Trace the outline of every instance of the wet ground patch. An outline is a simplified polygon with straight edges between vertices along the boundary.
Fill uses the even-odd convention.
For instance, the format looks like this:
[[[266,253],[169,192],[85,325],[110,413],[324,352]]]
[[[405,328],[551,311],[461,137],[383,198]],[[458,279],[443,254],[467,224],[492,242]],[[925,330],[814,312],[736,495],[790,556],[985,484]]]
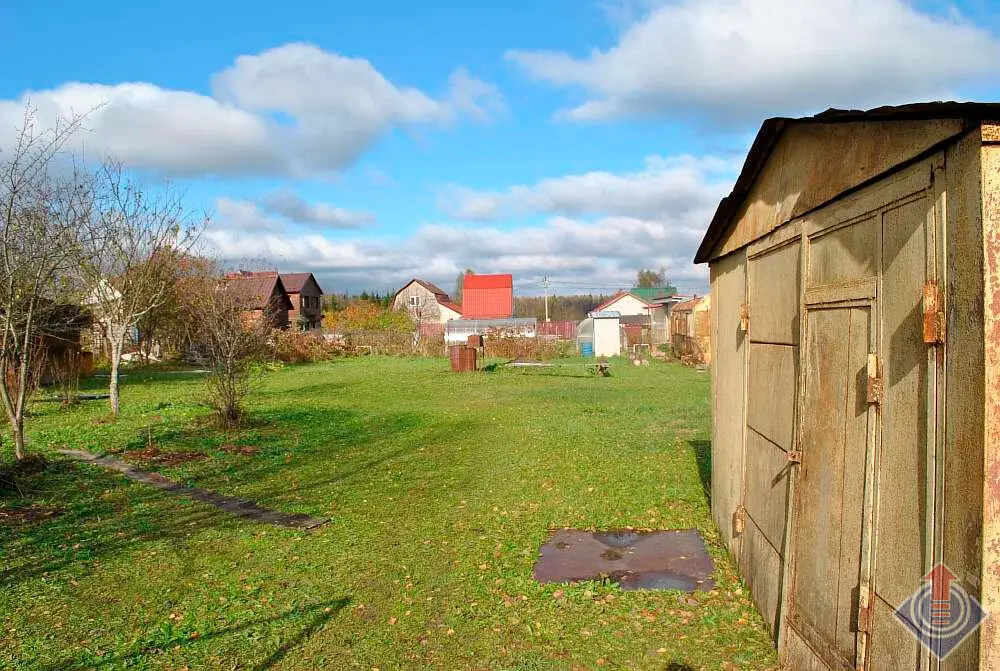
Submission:
[[[678,590],[690,592],[711,590],[715,585],[712,575],[715,567],[698,532],[693,530],[634,531],[630,530],[592,531],[569,529],[555,530],[540,550],[540,557],[535,565],[533,575],[537,581],[545,583],[563,583],[586,580],[601,580],[616,583],[624,590]]]

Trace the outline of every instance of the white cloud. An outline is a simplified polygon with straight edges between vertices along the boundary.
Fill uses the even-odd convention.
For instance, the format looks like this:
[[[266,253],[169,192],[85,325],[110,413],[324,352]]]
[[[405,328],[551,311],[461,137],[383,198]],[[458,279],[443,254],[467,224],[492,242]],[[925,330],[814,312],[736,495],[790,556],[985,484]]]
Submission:
[[[542,224],[511,230],[444,224],[426,224],[409,237],[376,241],[355,239],[336,242],[318,233],[292,237],[275,231],[249,236],[244,231],[213,227],[205,237],[223,260],[266,259],[283,271],[312,271],[328,292],[368,289],[393,290],[415,275],[450,287],[459,271],[470,266],[478,272],[513,272],[516,284],[529,294],[541,291],[537,282],[545,275],[557,282],[589,285],[598,294],[597,282],[607,291],[630,286],[639,268],[666,268],[670,279],[680,286],[704,291],[707,281],[705,269],[689,263],[703,232],[699,227],[623,217],[607,218],[592,222],[556,217]],[[566,292],[591,291],[570,286]]]
[[[279,233],[284,230],[284,223],[269,216],[258,204],[252,201],[223,197],[217,199],[215,203],[216,215],[210,225],[210,230],[221,229],[237,232],[268,232]]]
[[[676,0],[653,3],[612,3],[634,12],[638,6],[646,11],[625,28],[614,47],[579,58],[563,52],[510,51],[507,55],[533,78],[559,86],[581,87],[591,98],[562,115],[582,122],[632,116],[705,115],[722,120],[738,121],[819,111],[828,107],[855,108],[954,95],[953,88],[1000,71],[1000,43],[992,34],[954,15],[947,18],[921,12],[905,0]]]
[[[262,206],[270,212],[281,216],[295,223],[321,228],[338,229],[360,228],[375,221],[375,216],[372,212],[343,209],[326,203],[310,203],[289,189],[283,189],[266,194],[261,201]]]
[[[462,220],[490,220],[521,213],[562,214],[572,216],[595,214],[618,215],[651,218],[682,215],[688,212],[716,206],[738,167],[731,162],[711,157],[678,156],[665,158],[654,156],[646,159],[645,167],[642,171],[620,174],[598,171],[541,180],[532,186],[518,185],[501,192],[477,191],[458,186],[449,187],[439,194],[438,205],[449,216]]]
[[[538,292],[543,275],[563,284],[564,291],[589,291],[597,282],[608,291],[631,285],[639,268],[665,268],[672,281],[689,290],[706,290],[706,268],[693,266],[692,258],[720,198],[726,193],[737,166],[731,161],[709,156],[648,157],[642,170],[620,174],[598,172],[549,178],[530,186],[516,186],[502,191],[481,193],[455,186],[442,196],[442,207],[453,219],[496,220],[511,214],[532,214],[532,222],[515,226],[495,224],[425,223],[409,235],[334,240],[312,233],[292,237],[279,228],[267,228],[275,215],[301,221],[319,210],[292,193],[278,192],[256,202],[238,201],[226,204],[233,223],[224,216],[208,236],[225,259],[268,258],[283,270],[308,270],[317,274],[326,290],[365,289],[390,290],[416,275],[450,287],[459,271],[470,266],[478,272],[511,272],[524,291]],[[263,235],[245,236],[247,230],[259,230]],[[540,214],[548,217],[540,222],[533,221]]]
[[[216,216],[213,229],[255,232],[263,231],[295,237],[293,233],[288,233],[288,223],[321,230],[342,229],[357,229],[374,222],[376,218],[372,212],[343,209],[327,203],[310,203],[290,189],[282,189],[267,194],[258,200],[235,199],[227,197],[218,198],[215,203]]]
[[[37,109],[36,124],[49,128],[62,118],[86,112],[85,131],[77,134],[77,149],[84,148],[89,156],[113,155],[128,166],[178,176],[220,175],[298,176],[334,173],[348,165],[392,128],[445,127],[464,117],[480,121],[489,118],[503,103],[495,88],[474,78],[461,68],[452,74],[448,91],[439,99],[413,88],[397,86],[383,77],[368,61],[327,52],[310,44],[295,43],[237,58],[233,65],[212,77],[213,95],[167,89],[141,82],[112,85],[72,82],[47,90],[26,92],[15,100],[0,100],[0,149],[10,141],[28,102]]]

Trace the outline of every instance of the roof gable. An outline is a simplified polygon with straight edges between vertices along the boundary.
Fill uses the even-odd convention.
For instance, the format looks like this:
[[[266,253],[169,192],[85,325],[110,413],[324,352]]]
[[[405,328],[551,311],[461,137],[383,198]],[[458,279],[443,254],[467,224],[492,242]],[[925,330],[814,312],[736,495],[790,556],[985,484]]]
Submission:
[[[766,120],[757,135],[731,193],[721,201],[696,254],[695,263],[702,263],[735,250],[765,235],[778,226],[819,207],[925,152],[934,150],[985,120],[1000,119],[1000,104],[938,102],[879,108],[865,111],[832,109],[815,116],[796,119],[779,117]],[[736,222],[748,219],[747,230],[732,239],[728,239]]]
[[[285,309],[291,309],[293,305],[283,284],[277,273],[235,273],[227,274],[224,278],[226,291],[232,291],[240,299],[247,302],[246,309],[261,310],[270,307],[281,307]],[[273,306],[273,300],[276,296],[281,306]]]
[[[642,298],[631,291],[619,291],[613,296],[594,308],[593,312],[599,312],[607,310],[613,305],[622,299],[627,297],[631,297],[643,304],[650,309],[657,307]]]
[[[412,285],[417,284],[434,295],[437,303],[450,303],[452,299],[445,291],[431,282],[417,278],[413,278],[397,291],[393,296],[390,302],[394,302],[397,296],[403,291]]]
[[[281,273],[280,277],[287,293],[301,293],[306,286],[311,283],[322,296],[323,292],[320,286],[311,272],[306,272],[302,273]]]

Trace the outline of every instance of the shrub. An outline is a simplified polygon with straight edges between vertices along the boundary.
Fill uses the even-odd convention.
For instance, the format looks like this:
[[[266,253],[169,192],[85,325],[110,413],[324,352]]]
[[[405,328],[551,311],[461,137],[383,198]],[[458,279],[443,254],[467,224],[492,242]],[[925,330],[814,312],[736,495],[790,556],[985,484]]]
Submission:
[[[325,361],[344,356],[348,353],[347,347],[342,339],[315,333],[290,330],[275,332],[273,337],[275,358],[283,363],[303,363]]]
[[[562,341],[544,337],[528,337],[504,334],[499,332],[491,332],[486,334],[484,341],[484,356],[511,359],[548,360],[572,356],[575,350],[575,344],[571,341]]]

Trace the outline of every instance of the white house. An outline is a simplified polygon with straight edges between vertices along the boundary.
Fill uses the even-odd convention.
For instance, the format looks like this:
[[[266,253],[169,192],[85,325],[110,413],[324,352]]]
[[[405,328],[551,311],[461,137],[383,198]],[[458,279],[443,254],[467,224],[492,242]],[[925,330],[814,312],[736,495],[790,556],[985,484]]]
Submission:
[[[648,317],[651,330],[651,335],[654,343],[669,342],[669,312],[673,302],[665,299],[654,302],[649,302],[629,291],[620,291],[594,309],[594,312],[617,312],[622,316],[643,316]]]

